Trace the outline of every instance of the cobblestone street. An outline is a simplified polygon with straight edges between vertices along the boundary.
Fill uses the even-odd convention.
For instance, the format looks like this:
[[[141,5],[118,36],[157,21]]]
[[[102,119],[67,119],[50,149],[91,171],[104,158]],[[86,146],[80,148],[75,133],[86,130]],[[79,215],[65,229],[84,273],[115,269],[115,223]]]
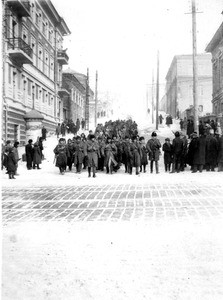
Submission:
[[[179,184],[168,184],[134,185],[122,184],[120,185],[86,186],[76,187],[69,186],[63,187],[55,187],[51,186],[47,187],[21,188],[11,188],[3,189],[2,198],[3,224],[7,224],[11,222],[36,221],[67,221],[71,222],[84,221],[128,221],[132,220],[153,221],[166,220],[170,219],[177,220],[184,220],[222,218],[223,212],[223,187],[219,185],[205,187],[200,184],[195,184],[191,186]]]

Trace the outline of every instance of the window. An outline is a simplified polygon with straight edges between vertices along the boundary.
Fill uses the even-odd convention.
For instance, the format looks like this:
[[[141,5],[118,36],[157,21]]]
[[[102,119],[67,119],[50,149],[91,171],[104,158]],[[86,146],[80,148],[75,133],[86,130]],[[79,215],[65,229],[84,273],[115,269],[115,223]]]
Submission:
[[[39,100],[42,101],[42,91],[40,87],[38,88],[39,92]]]
[[[50,60],[50,79],[53,80],[54,80],[54,59],[51,55]]]
[[[43,89],[42,98],[42,102],[45,103],[46,97],[46,90]]]
[[[45,95],[45,101],[48,105],[49,104],[48,101],[48,97],[49,99],[48,94],[46,90]]]
[[[22,38],[28,45],[28,31],[23,25],[22,30]]]
[[[8,66],[8,80],[9,84],[11,84],[12,70],[12,68],[10,64]]]
[[[221,102],[221,111],[223,114],[223,102]]]
[[[38,101],[38,95],[39,87],[36,83],[35,85],[35,97]]]
[[[31,47],[33,51],[33,63],[36,67],[36,40],[34,36],[31,36]]]
[[[15,100],[16,92],[16,74],[17,74],[14,70],[13,73],[13,97]]]
[[[53,41],[53,30],[52,26],[49,30],[49,42],[52,43]]]
[[[46,28],[45,21],[43,21],[42,24],[42,31],[45,36],[46,34]]]
[[[17,73],[17,86],[19,90],[20,88],[20,86],[21,74],[18,70]]]
[[[32,98],[34,104],[35,96],[35,85],[32,85]]]
[[[45,68],[44,72],[48,77],[49,75],[49,54],[46,50],[45,53]]]
[[[43,70],[43,49],[41,45],[42,44],[39,44],[38,51],[38,67],[42,72]]]
[[[31,95],[31,91],[32,81],[31,82],[28,78],[28,95],[30,96]]]

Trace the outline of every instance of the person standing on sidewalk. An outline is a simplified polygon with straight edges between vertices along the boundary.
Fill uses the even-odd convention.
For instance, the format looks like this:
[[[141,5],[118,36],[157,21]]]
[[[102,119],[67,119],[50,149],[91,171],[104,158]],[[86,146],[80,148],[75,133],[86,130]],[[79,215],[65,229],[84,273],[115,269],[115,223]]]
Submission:
[[[183,141],[180,137],[180,135],[179,131],[176,131],[175,134],[175,138],[173,140],[173,162],[172,169],[171,173],[175,173],[176,170],[178,174],[180,171],[181,163],[181,159],[183,151],[184,142]]]
[[[15,175],[19,175],[17,172],[18,167],[18,163],[20,159],[19,157],[18,148],[19,142],[17,141],[14,143],[13,152],[15,156],[16,162],[16,166]]]
[[[169,171],[170,172],[172,161],[173,163],[173,147],[171,143],[170,144],[170,139],[168,138],[166,138],[164,143],[162,149],[164,152],[164,160],[165,172]]]
[[[80,136],[77,136],[76,139],[76,143],[74,145],[74,165],[76,168],[76,173],[80,174],[82,170],[82,166],[85,154],[84,151],[85,148],[83,147],[85,146],[83,141],[82,141]]]
[[[139,146],[141,150],[141,159],[140,172],[142,172],[142,168],[143,168],[143,172],[146,173],[146,167],[148,164],[148,156],[147,158],[148,150],[146,149],[145,140],[145,139],[142,135],[139,139]]]
[[[132,143],[130,145],[130,155],[132,159],[132,167],[135,167],[136,169],[136,173],[134,174],[138,175],[140,174],[139,171],[139,169],[141,165],[141,158],[142,154],[141,149],[138,143],[137,138],[135,135],[132,139]]]
[[[157,173],[158,175],[159,171],[159,166],[158,164],[160,153],[161,144],[157,137],[157,133],[156,132],[152,132],[151,139],[149,140],[148,141],[146,145],[147,151],[148,149],[150,164],[150,173],[153,173],[153,165],[155,161],[156,174]]]
[[[38,141],[34,143],[33,154],[33,168],[34,170],[37,166],[37,169],[42,169],[39,166],[40,163],[41,165],[41,151],[39,146]]]
[[[59,140],[59,144],[55,147],[54,152],[56,156],[56,167],[58,167],[60,171],[60,174],[63,175],[65,174],[65,172],[67,164],[67,157],[69,156],[69,152],[66,144],[66,140],[64,138],[60,138]]]
[[[26,158],[27,164],[27,169],[30,170],[32,169],[33,165],[33,153],[34,155],[33,143],[32,145],[33,141],[31,138],[28,142],[28,143],[25,147]]]
[[[91,177],[91,168],[93,172],[93,177],[96,177],[96,169],[98,165],[98,154],[99,146],[96,140],[95,139],[95,135],[91,134],[90,133],[89,138],[87,141],[87,147],[88,165],[88,177]]]
[[[8,149],[7,162],[7,167],[9,178],[10,179],[17,179],[13,176],[15,175],[16,167],[17,162],[15,158],[15,154],[13,152],[13,147],[9,147]]]

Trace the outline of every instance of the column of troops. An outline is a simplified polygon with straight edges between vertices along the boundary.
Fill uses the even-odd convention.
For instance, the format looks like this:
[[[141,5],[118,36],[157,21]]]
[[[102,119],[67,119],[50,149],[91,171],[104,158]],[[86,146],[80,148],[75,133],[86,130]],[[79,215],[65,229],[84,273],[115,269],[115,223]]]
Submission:
[[[60,174],[65,174],[66,170],[71,171],[73,165],[76,169],[76,173],[80,173],[84,169],[88,169],[88,176],[96,177],[96,171],[106,171],[107,175],[118,171],[123,164],[126,172],[124,173],[132,174],[134,169],[137,176],[142,172],[146,172],[146,168],[150,161],[150,174],[155,169],[155,173],[159,173],[159,161],[163,150],[165,171],[172,173],[184,171],[186,166],[189,165],[192,172],[213,171],[218,167],[218,171],[223,171],[223,136],[216,135],[212,129],[207,128],[200,135],[194,132],[189,137],[179,132],[175,132],[175,137],[171,142],[169,138],[166,138],[163,146],[157,137],[157,133],[153,132],[150,139],[146,142],[144,137],[138,135],[137,124],[131,120],[125,121],[108,122],[104,125],[98,125],[94,135],[91,131],[86,138],[85,133],[67,140],[63,137],[59,139],[59,144],[54,148],[56,166],[59,167]]]

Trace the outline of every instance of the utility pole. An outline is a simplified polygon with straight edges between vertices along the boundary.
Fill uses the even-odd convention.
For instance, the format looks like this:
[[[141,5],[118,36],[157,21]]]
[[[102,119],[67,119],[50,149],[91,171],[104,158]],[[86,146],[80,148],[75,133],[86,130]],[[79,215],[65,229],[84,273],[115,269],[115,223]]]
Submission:
[[[156,130],[158,130],[159,118],[158,114],[159,110],[159,50],[157,53],[157,80],[156,95]]]
[[[154,69],[152,72],[152,124],[154,124]]]
[[[85,129],[88,130],[89,130],[89,69],[87,68],[86,86],[86,96],[85,111]]]
[[[96,70],[96,76],[95,91],[95,129],[97,126],[97,119],[98,103],[98,73]]]
[[[194,131],[198,132],[198,83],[197,64],[197,47],[196,28],[196,9],[195,0],[192,0],[192,27],[193,45],[193,92],[194,120]]]

